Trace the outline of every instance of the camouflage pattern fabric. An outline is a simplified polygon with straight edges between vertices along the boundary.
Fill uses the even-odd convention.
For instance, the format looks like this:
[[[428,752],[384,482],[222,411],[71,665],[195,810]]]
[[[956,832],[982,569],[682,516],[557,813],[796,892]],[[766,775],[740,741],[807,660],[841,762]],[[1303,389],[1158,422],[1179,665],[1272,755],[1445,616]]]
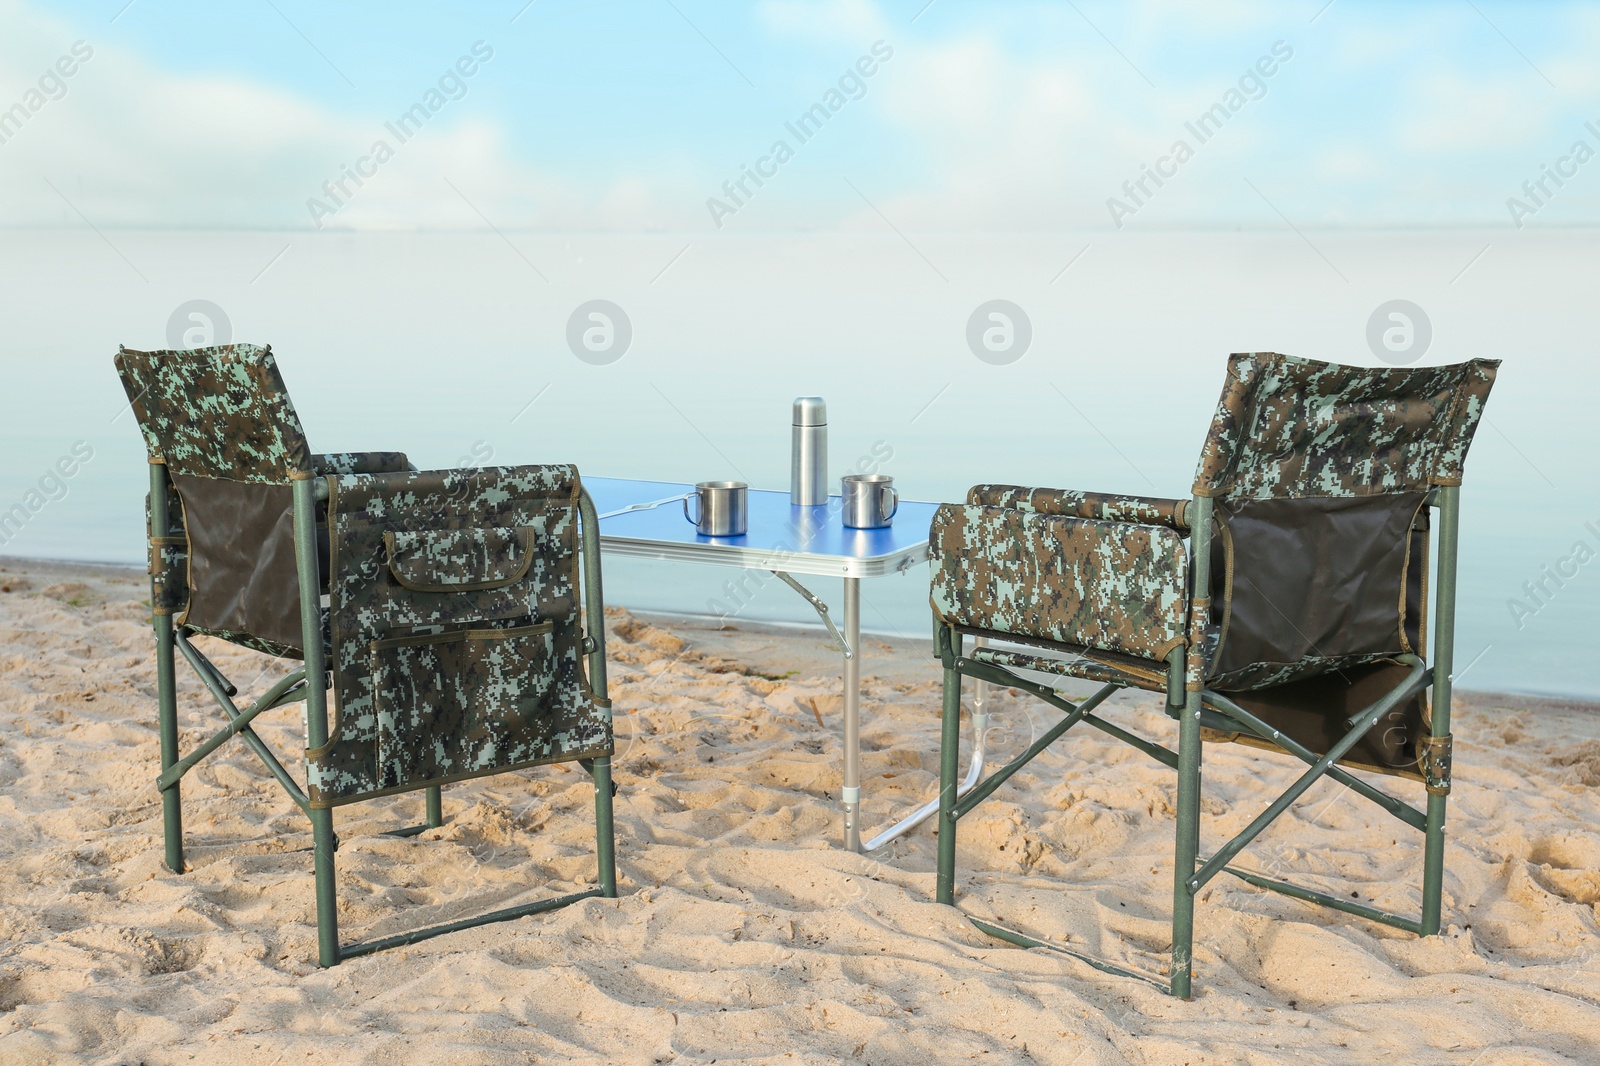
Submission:
[[[143,352],[121,348],[115,362],[152,459],[163,460],[175,474],[278,485],[311,472],[311,456],[300,424],[269,348],[239,344],[190,350]]]
[[[1107,684],[1117,684],[1164,692],[1166,688],[1166,675],[1149,662],[1105,657],[1107,653],[1089,652],[1068,658],[1042,656],[1012,649],[985,647],[971,650],[970,659],[1012,669],[1032,670]]]
[[[1393,657],[1390,653],[1379,652],[1338,656],[1307,656],[1298,661],[1289,663],[1258,662],[1223,674],[1213,674],[1208,678],[1206,687],[1219,692],[1238,693],[1274,687],[1311,677],[1351,669],[1366,664],[1387,661]]]
[[[1190,641],[1186,661],[1186,689],[1192,690],[1198,677],[1201,691],[1206,687],[1216,661],[1224,628],[1216,621],[1214,608],[1201,603],[1197,608],[1192,602],[1190,616]]]
[[[1241,353],[1230,356],[1227,378],[1202,455],[1193,491],[1196,495],[1253,498],[1362,495],[1408,491],[1460,483],[1464,461],[1500,362],[1481,359],[1449,366],[1413,368],[1358,368],[1268,353]]]
[[[529,765],[609,755],[613,749],[609,703],[594,697],[583,670],[578,568],[578,473],[572,466],[523,466],[461,471],[350,474],[331,479],[329,518],[332,549],[330,587],[334,713],[328,745],[308,753],[308,791],[315,805],[326,806]]]
[[[486,590],[503,587],[516,581],[526,572],[533,559],[531,529],[511,528],[390,531],[384,534],[387,564],[393,579],[411,591],[433,592]]]
[[[967,505],[996,506],[1030,512],[1097,520],[1168,526],[1177,529],[1187,529],[1183,517],[1188,501],[1137,497],[1114,494],[1004,485],[979,484],[968,491]]]
[[[1186,549],[1181,534],[1166,527],[1079,519],[1000,507],[944,504],[937,511],[930,531],[934,562],[930,598],[935,615],[946,623],[1000,633],[1019,635],[1159,660],[1186,641]]]
[[[441,636],[428,634],[373,642],[370,675],[379,701],[377,751],[384,780],[401,783],[490,772],[535,759],[525,723],[543,719],[557,678],[552,664],[552,622],[521,627],[462,631]]]
[[[1185,658],[1185,690],[1191,692],[1203,691],[1211,657],[1216,649],[1216,641],[1208,641],[1208,632],[1221,630],[1212,623],[1212,603],[1209,597],[1203,598],[1196,597],[1192,601],[1189,613],[1189,628]]]
[[[167,490],[168,534],[159,544],[155,541],[151,519],[150,494],[146,493],[145,504],[147,537],[149,544],[148,571],[151,577],[152,593],[152,613],[156,615],[174,615],[183,613],[189,602],[187,537],[185,533],[181,497],[169,481]]]
[[[312,469],[317,476],[347,474],[404,472],[411,469],[408,457],[402,452],[349,452],[345,453],[320,453],[312,456]]]

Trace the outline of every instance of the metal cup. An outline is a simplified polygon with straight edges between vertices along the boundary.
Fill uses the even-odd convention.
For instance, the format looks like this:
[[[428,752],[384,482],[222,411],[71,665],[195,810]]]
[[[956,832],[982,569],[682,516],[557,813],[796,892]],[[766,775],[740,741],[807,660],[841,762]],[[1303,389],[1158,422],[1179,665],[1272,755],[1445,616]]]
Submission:
[[[726,537],[746,535],[747,530],[748,484],[736,481],[697,482],[695,493],[683,499],[684,518],[695,526],[698,533],[705,536]],[[697,502],[698,517],[690,515],[690,501]]]
[[[896,490],[892,487],[893,477],[888,475],[858,475],[847,475],[841,479],[842,516],[843,525],[850,528],[871,529],[888,527],[898,508],[899,499]]]

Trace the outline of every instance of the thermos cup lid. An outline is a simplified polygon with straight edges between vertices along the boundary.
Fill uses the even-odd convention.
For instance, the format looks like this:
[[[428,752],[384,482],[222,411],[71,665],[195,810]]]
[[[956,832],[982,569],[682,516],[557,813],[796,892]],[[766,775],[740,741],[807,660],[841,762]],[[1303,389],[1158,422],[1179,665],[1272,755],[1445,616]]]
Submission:
[[[827,424],[826,405],[823,397],[797,397],[793,404],[793,424],[797,426],[823,426]]]

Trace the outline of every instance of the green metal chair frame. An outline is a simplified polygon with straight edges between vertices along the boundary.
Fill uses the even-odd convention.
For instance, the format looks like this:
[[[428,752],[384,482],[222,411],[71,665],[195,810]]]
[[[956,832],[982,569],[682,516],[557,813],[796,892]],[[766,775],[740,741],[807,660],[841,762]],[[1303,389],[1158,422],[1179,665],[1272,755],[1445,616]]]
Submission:
[[[1190,501],[977,485],[965,505],[943,505],[933,523],[935,646],[943,667],[937,901],[954,906],[957,823],[1073,726],[1084,723],[1145,753],[1178,774],[1170,980],[1165,981],[969,916],[975,927],[1010,944],[1061,951],[1108,973],[1145,980],[1185,1000],[1191,996],[1195,896],[1223,871],[1256,886],[1429,937],[1440,930],[1446,805],[1451,786],[1451,706],[1461,469],[1499,363],[1483,359],[1448,367],[1385,370],[1346,367],[1266,353],[1234,354]],[[1334,659],[1316,654],[1219,673],[1217,655],[1229,621],[1212,598],[1224,571],[1234,579],[1229,526],[1250,505],[1313,509],[1374,503],[1408,519],[1403,581],[1412,589],[1411,619],[1401,618],[1399,646]],[[1233,866],[1233,858],[1319,780],[1333,778],[1425,836],[1420,917],[1404,917]],[[1202,729],[1301,759],[1308,769],[1246,827],[1207,858],[1200,854]],[[962,678],[1025,691],[1065,714],[1022,753],[964,794],[957,790]],[[1325,733],[1311,739],[1240,704],[1336,677],[1351,685]],[[1109,696],[1128,686],[1164,692],[1166,713],[1177,721],[1177,751],[1137,735],[1093,713]],[[1404,752],[1413,765],[1352,755],[1379,722],[1397,722],[1408,705],[1419,734]],[[1427,788],[1424,811],[1347,772],[1345,764],[1419,779]],[[1438,511],[1434,656],[1425,662],[1428,509]],[[1100,682],[1098,691],[1076,702],[1014,671],[1020,668]],[[997,641],[1048,650],[1049,656],[993,646]],[[1349,681],[1365,669],[1386,691]]]
[[[147,508],[157,673],[165,863],[175,873],[185,872],[180,783],[188,772],[236,735],[246,742],[312,824],[319,964],[326,968],[346,959],[472,927],[557,909],[587,898],[617,896],[611,770],[612,738],[607,690],[598,523],[592,502],[573,468],[493,468],[478,472],[417,473],[399,453],[310,454],[270,349],[244,344],[175,352],[119,351],[116,363],[150,453],[150,492]],[[534,480],[551,472],[570,477],[576,504],[583,606],[591,628],[584,633],[579,613],[571,621],[587,668],[586,692],[603,724],[583,745],[585,757],[571,756],[559,736],[533,757],[488,759],[484,764],[377,784],[351,757],[339,764],[338,737],[329,733],[328,692],[338,672],[339,635],[324,617],[324,536],[332,536],[328,502],[354,487],[376,492],[430,483],[458,493],[480,475],[498,478],[494,485]],[[386,834],[409,837],[443,824],[441,784],[560,760],[580,762],[595,782],[598,887],[361,943],[341,945],[337,915],[333,806],[379,796],[425,790],[426,823]],[[181,624],[190,596],[204,583],[189,573],[190,531],[173,508],[185,506],[184,485],[231,493],[228,503],[255,506],[269,493],[285,494],[264,501],[292,526],[293,571],[261,572],[293,583],[291,588],[268,591],[298,599],[298,641],[240,630]],[[271,654],[303,659],[303,665],[277,682],[246,708],[233,702],[238,690],[188,638],[198,631]],[[180,652],[227,718],[224,726],[187,755],[179,755],[175,662]],[[308,775],[305,789],[251,727],[265,711],[304,701]],[[459,558],[474,548],[458,537],[446,547]],[[444,602],[456,593],[437,589]],[[523,550],[536,555],[530,538]]]

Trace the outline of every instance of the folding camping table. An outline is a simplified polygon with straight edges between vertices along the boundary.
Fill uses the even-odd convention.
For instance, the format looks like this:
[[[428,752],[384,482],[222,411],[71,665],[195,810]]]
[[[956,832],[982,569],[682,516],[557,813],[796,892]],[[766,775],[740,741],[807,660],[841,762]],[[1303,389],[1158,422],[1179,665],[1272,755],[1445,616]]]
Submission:
[[[872,850],[905,833],[938,810],[936,798],[862,845],[860,826],[860,580],[904,572],[928,560],[930,524],[937,504],[902,501],[889,528],[862,531],[843,527],[838,497],[831,497],[828,505],[801,507],[791,505],[787,491],[749,490],[747,534],[737,537],[702,537],[685,518],[680,501],[693,492],[693,485],[584,476],[583,483],[593,498],[600,520],[600,546],[603,554],[717,564],[772,572],[807,599],[843,650],[844,732],[843,800],[846,848],[855,851]],[[843,578],[842,633],[833,621],[826,603],[796,579],[794,574]],[[973,744],[973,761],[963,791],[982,773],[982,740]]]

